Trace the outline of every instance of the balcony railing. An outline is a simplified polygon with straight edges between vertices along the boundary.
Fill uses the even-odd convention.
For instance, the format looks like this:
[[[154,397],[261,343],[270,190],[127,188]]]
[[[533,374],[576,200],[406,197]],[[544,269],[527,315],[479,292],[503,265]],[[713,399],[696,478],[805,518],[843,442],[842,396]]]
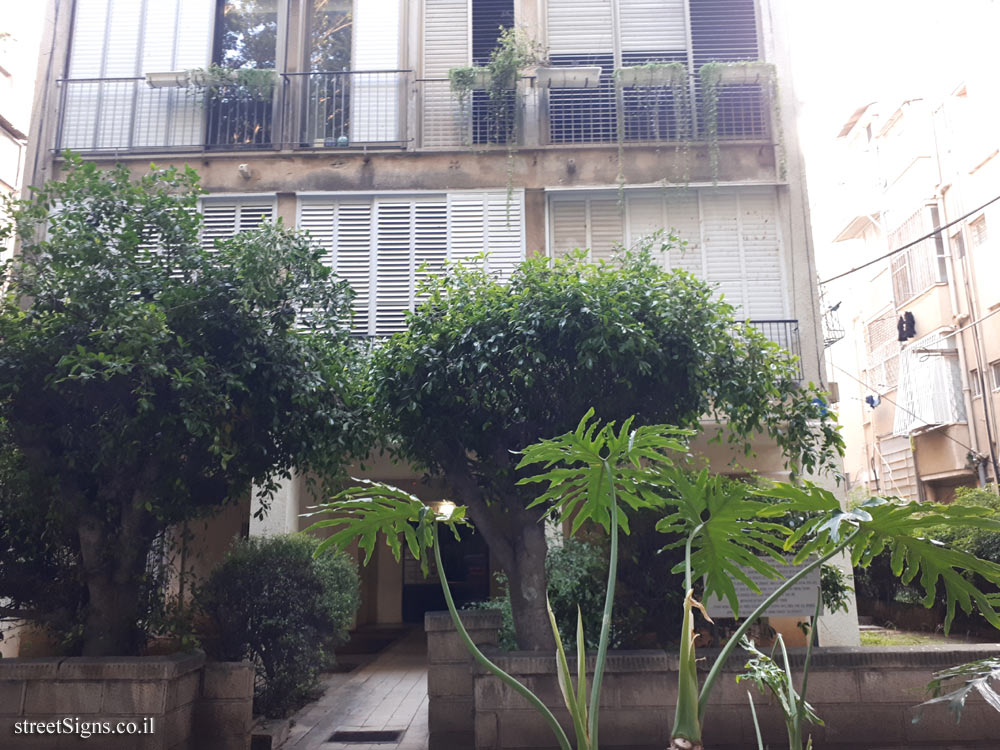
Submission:
[[[749,325],[763,333],[765,337],[780,346],[797,359],[798,379],[802,380],[804,376],[801,358],[801,348],[798,319],[779,319],[777,320],[750,320]]]
[[[176,150],[233,150],[289,147],[304,148],[400,147],[406,143],[404,117],[410,71],[353,71],[336,73],[280,74],[272,84],[152,87],[142,78],[61,79],[61,118],[55,149],[85,152],[154,152]]]

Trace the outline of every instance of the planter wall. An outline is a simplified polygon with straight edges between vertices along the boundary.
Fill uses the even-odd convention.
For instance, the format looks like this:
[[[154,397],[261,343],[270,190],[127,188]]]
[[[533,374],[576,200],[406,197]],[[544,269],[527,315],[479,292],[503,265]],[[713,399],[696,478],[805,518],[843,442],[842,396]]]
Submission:
[[[0,659],[0,734],[2,747],[30,750],[55,750],[73,746],[74,742],[86,743],[68,734],[70,727],[63,726],[61,733],[25,734],[25,722],[45,723],[70,721],[114,727],[132,722],[139,731],[151,728],[151,732],[122,735],[93,732],[89,743],[104,750],[198,750],[210,748],[221,750],[246,750],[249,746],[252,707],[253,673],[252,664],[206,664],[203,652],[156,657]]]
[[[828,750],[931,748],[995,748],[1000,731],[1000,715],[977,696],[970,698],[960,725],[942,705],[925,708],[921,722],[913,723],[918,704],[926,697],[924,689],[934,671],[981,658],[1000,656],[1000,645],[947,645],[938,646],[867,648],[821,648],[814,652],[807,697],[827,726],[811,728],[816,746]],[[429,661],[428,686],[433,741],[435,716],[441,724],[449,719],[455,731],[467,731],[470,701],[474,718],[474,743],[431,744],[435,747],[474,747],[478,750],[555,750],[556,744],[543,720],[520,697],[492,675],[462,656],[462,647],[446,613],[427,614]],[[675,706],[677,657],[663,651],[611,652],[602,695],[600,742],[602,747],[660,750],[666,746]],[[717,684],[705,727],[705,746],[714,750],[742,750],[757,746],[746,692],[752,689],[765,740],[772,747],[781,746],[786,736],[782,716],[775,705],[749,685],[735,683],[744,661],[737,653]],[[525,682],[546,702],[570,733],[571,726],[558,689],[554,657],[525,653],[504,654],[485,649],[499,665]],[[499,625],[497,613],[476,612],[466,621],[479,643],[496,643],[495,634],[489,634],[489,615]],[[718,651],[706,648],[699,651],[701,669],[707,671]],[[797,674],[804,656],[804,649],[792,649],[789,655]],[[474,691],[467,692],[470,678]]]

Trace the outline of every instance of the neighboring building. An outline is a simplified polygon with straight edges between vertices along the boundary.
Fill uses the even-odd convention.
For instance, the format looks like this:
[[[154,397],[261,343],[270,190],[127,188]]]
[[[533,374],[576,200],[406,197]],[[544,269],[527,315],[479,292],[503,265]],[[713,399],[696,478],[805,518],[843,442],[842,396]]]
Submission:
[[[50,0],[49,36],[42,48],[48,77],[38,82],[32,184],[59,176],[64,148],[102,164],[125,162],[138,174],[154,159],[159,166],[190,164],[202,174],[206,242],[275,218],[309,230],[356,292],[356,334],[379,337],[399,330],[414,302],[419,267],[489,253],[489,266],[504,275],[529,253],[557,254],[582,246],[599,258],[655,229],[674,228],[689,245],[668,260],[713,282],[762,330],[801,357],[803,380],[825,382],[807,206],[790,84],[772,85],[767,68],[739,67],[740,80],[721,79],[713,117],[705,117],[699,69],[710,61],[768,61],[781,81],[790,81],[776,0],[96,0]],[[481,91],[461,101],[451,91],[448,70],[487,60],[502,26],[521,28],[543,46],[555,71],[527,72],[498,119]],[[396,565],[385,549],[366,572],[363,621],[391,622],[418,617],[436,594],[409,565]],[[263,522],[252,518],[249,507],[232,510],[214,524],[219,535],[300,529],[299,513],[308,500],[297,482],[284,489]],[[649,62],[680,63],[687,76],[670,84],[615,83],[615,69]],[[369,475],[414,487],[432,501],[444,491],[420,485],[406,468],[375,464]],[[752,468],[775,478],[788,476],[774,446],[761,440]],[[211,64],[278,71],[213,82],[198,72]],[[489,561],[482,549],[468,552],[469,586],[487,590]],[[700,445],[719,470],[735,471],[727,447]]]
[[[957,224],[827,287],[828,300],[843,300],[842,314],[854,317],[845,341],[831,348],[832,365],[845,371],[840,390],[845,399],[839,414],[850,442],[846,465],[849,485],[912,499],[950,500],[959,486],[980,486],[997,478],[997,412],[1000,402],[1000,258],[996,236],[1000,234],[1000,201],[975,210],[1000,195],[1000,138],[995,127],[998,109],[996,82],[987,80],[964,83],[941,101],[910,100],[898,105],[870,104],[856,111],[839,135],[843,151],[843,228],[833,242],[843,270],[896,251],[958,219]]]
[[[24,168],[24,156],[26,144],[26,135],[17,126],[19,113],[9,111],[9,105],[15,92],[15,80],[12,69],[11,59],[14,54],[15,40],[9,36],[0,37],[0,196],[16,194],[20,191]],[[0,244],[0,262],[6,260],[13,249],[13,239],[5,244]]]

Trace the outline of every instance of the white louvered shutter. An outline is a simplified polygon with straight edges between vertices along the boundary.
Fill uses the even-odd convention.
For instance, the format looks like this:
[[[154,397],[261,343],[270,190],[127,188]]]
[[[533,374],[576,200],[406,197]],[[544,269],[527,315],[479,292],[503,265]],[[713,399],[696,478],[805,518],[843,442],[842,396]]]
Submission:
[[[614,40],[612,4],[615,0],[549,0],[547,6],[548,51],[552,55],[590,55],[614,52]]]
[[[422,90],[422,146],[429,148],[459,147],[469,140],[467,123],[463,122],[462,109],[450,88],[448,72],[451,68],[469,65],[471,52],[469,5],[468,0],[424,0],[423,78],[432,79],[424,82]]]
[[[486,247],[488,254],[488,270],[498,274],[502,279],[507,280],[524,258],[525,254],[523,224],[523,191],[515,191],[509,197],[505,191],[486,193],[484,197],[486,204]]]
[[[738,221],[738,199],[734,193],[706,193],[701,194],[701,204],[706,274],[707,280],[716,286],[728,302],[737,308],[738,314],[746,316],[748,312],[746,304],[744,278],[740,252]]]
[[[449,259],[454,262],[467,262],[486,251],[485,224],[486,220],[482,193],[448,193],[448,229]]]
[[[348,281],[354,292],[352,332],[361,335],[373,335],[374,317],[371,313],[372,293],[372,262],[374,254],[373,207],[370,200],[345,200],[336,205],[335,250],[335,270],[340,277]]]
[[[590,248],[592,260],[610,260],[614,253],[620,251],[620,247],[624,240],[624,231],[622,210],[616,198],[589,199],[589,220]]]
[[[431,277],[441,274],[448,259],[447,223],[447,201],[443,199],[417,200],[414,206],[414,276],[413,303],[414,307],[425,299],[426,295],[417,294],[421,285]]]
[[[745,192],[740,194],[740,237],[744,257],[747,311],[748,317],[756,319],[781,319],[787,317],[781,267],[781,256],[778,236],[776,199],[772,190],[758,192]]]
[[[104,74],[104,65],[108,18],[112,0],[78,0],[74,13],[68,69],[68,78],[73,79],[101,78]],[[101,89],[98,83],[78,83],[74,84],[62,84],[66,87],[62,124],[60,148],[79,150],[92,150],[98,138]]]
[[[400,47],[400,0],[360,0],[355,3],[354,20],[353,68],[358,71],[391,71],[399,69]],[[359,74],[351,77],[351,140],[357,143],[400,141],[399,131],[400,89],[396,76]]]
[[[654,195],[634,195],[628,196],[626,204],[628,221],[626,238],[625,242],[631,248],[636,246],[645,238],[660,230],[664,229],[666,225],[665,221],[664,200],[660,194]],[[658,246],[653,248],[656,259],[665,267],[669,267],[669,259],[662,254],[657,252]]]
[[[580,198],[574,198],[567,200],[552,199],[550,203],[551,217],[551,233],[550,244],[554,255],[562,255],[572,250],[588,247],[587,218],[587,200]]]
[[[705,274],[701,235],[701,221],[698,196],[686,191],[680,195],[671,195],[666,200],[666,225],[685,245],[670,252],[670,268],[682,269],[697,276],[704,278]]]
[[[620,7],[620,24],[621,46],[623,52],[674,52],[686,50],[687,38],[684,0],[618,0]]]
[[[236,199],[209,199],[204,201],[202,207],[203,220],[202,237],[202,245],[207,249],[213,249],[217,240],[227,239],[240,232],[256,228],[262,223],[274,221],[274,198],[238,198]]]
[[[413,206],[411,201],[377,200],[376,205],[376,270],[375,335],[382,336],[403,330],[406,311],[410,308],[411,292],[413,285]]]
[[[335,238],[336,204],[327,199],[299,199],[297,227],[309,233],[311,244],[323,250],[322,262],[331,269],[336,270]]]

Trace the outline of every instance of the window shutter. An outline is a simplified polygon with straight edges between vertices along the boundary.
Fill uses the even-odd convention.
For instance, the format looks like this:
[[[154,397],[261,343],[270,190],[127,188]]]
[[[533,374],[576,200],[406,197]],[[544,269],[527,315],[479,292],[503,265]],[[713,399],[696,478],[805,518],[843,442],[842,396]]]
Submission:
[[[740,193],[740,237],[744,259],[747,311],[750,318],[759,319],[780,319],[786,317],[777,226],[777,209],[774,193]]]
[[[628,229],[626,243],[630,248],[636,246],[643,239],[662,229],[666,226],[663,198],[659,195],[628,196],[627,203]],[[664,257],[663,254],[655,253],[655,257],[666,267],[669,267],[669,259]]]
[[[666,212],[666,226],[675,233],[679,240],[687,242],[684,247],[672,250],[670,254],[670,264],[672,268],[684,270],[703,278],[705,274],[701,235],[701,223],[698,196],[686,193],[682,195],[671,196],[667,199]]]
[[[612,0],[549,0],[547,16],[548,36],[548,47],[550,55],[591,55],[603,53],[612,53],[614,49],[614,37],[612,11]]]
[[[71,46],[68,70],[69,78],[90,78],[101,77],[104,72],[103,65],[107,39],[107,24],[111,0],[78,0],[74,13]]]
[[[354,22],[353,67],[359,71],[389,71],[399,69],[400,45],[400,0],[364,0],[355,3]],[[393,76],[356,75],[351,77],[351,139],[357,143],[399,141],[399,85]]]
[[[414,207],[414,277],[413,302],[414,306],[426,299],[426,295],[417,294],[418,289],[427,279],[441,274],[448,259],[447,214],[447,202],[443,200],[418,200]]]
[[[467,262],[487,250],[485,232],[486,218],[482,193],[449,193],[448,198],[448,232],[449,260],[456,262]]]
[[[707,280],[717,286],[728,302],[736,307],[739,314],[747,316],[747,308],[744,294],[743,271],[740,255],[738,216],[738,199],[734,193],[701,193],[702,219]]]
[[[210,250],[214,248],[216,241],[227,239],[240,232],[254,229],[262,223],[273,221],[274,212],[274,202],[272,198],[239,198],[235,199],[206,199],[202,205],[203,222],[202,235],[202,244],[204,248]]]
[[[685,51],[687,44],[687,38],[684,0],[619,0],[620,11],[621,46],[623,52],[670,52]]]
[[[590,247],[592,260],[609,260],[623,242],[624,238],[622,211],[616,198],[594,199],[589,200]]]
[[[377,237],[376,254],[375,336],[385,336],[404,329],[405,312],[410,308],[411,292],[413,285],[413,207],[411,202],[383,201],[376,200],[376,231]]]
[[[424,16],[423,78],[430,79],[424,82],[422,90],[422,145],[429,148],[459,146],[468,140],[467,126],[462,122],[461,107],[451,91],[447,73],[451,68],[470,65],[470,32],[469,5],[467,0],[424,0]]]
[[[488,252],[488,267],[490,271],[498,274],[506,281],[524,258],[525,254],[522,213],[523,209],[523,191],[516,191],[508,198],[507,192],[493,192],[485,194],[486,208],[486,248]]]
[[[335,270],[339,277],[347,280],[354,292],[352,332],[359,335],[373,335],[373,317],[370,313],[372,294],[373,218],[374,211],[370,200],[356,200],[336,203],[336,219],[334,243]]]
[[[308,232],[312,244],[323,249],[322,262],[332,269],[336,270],[335,235],[336,204],[328,200],[320,199],[301,199],[299,205],[297,224],[298,228]]]
[[[580,198],[574,198],[569,200],[557,200],[553,199],[550,203],[551,209],[551,247],[554,255],[562,255],[572,250],[588,247],[587,220],[587,200]]]

